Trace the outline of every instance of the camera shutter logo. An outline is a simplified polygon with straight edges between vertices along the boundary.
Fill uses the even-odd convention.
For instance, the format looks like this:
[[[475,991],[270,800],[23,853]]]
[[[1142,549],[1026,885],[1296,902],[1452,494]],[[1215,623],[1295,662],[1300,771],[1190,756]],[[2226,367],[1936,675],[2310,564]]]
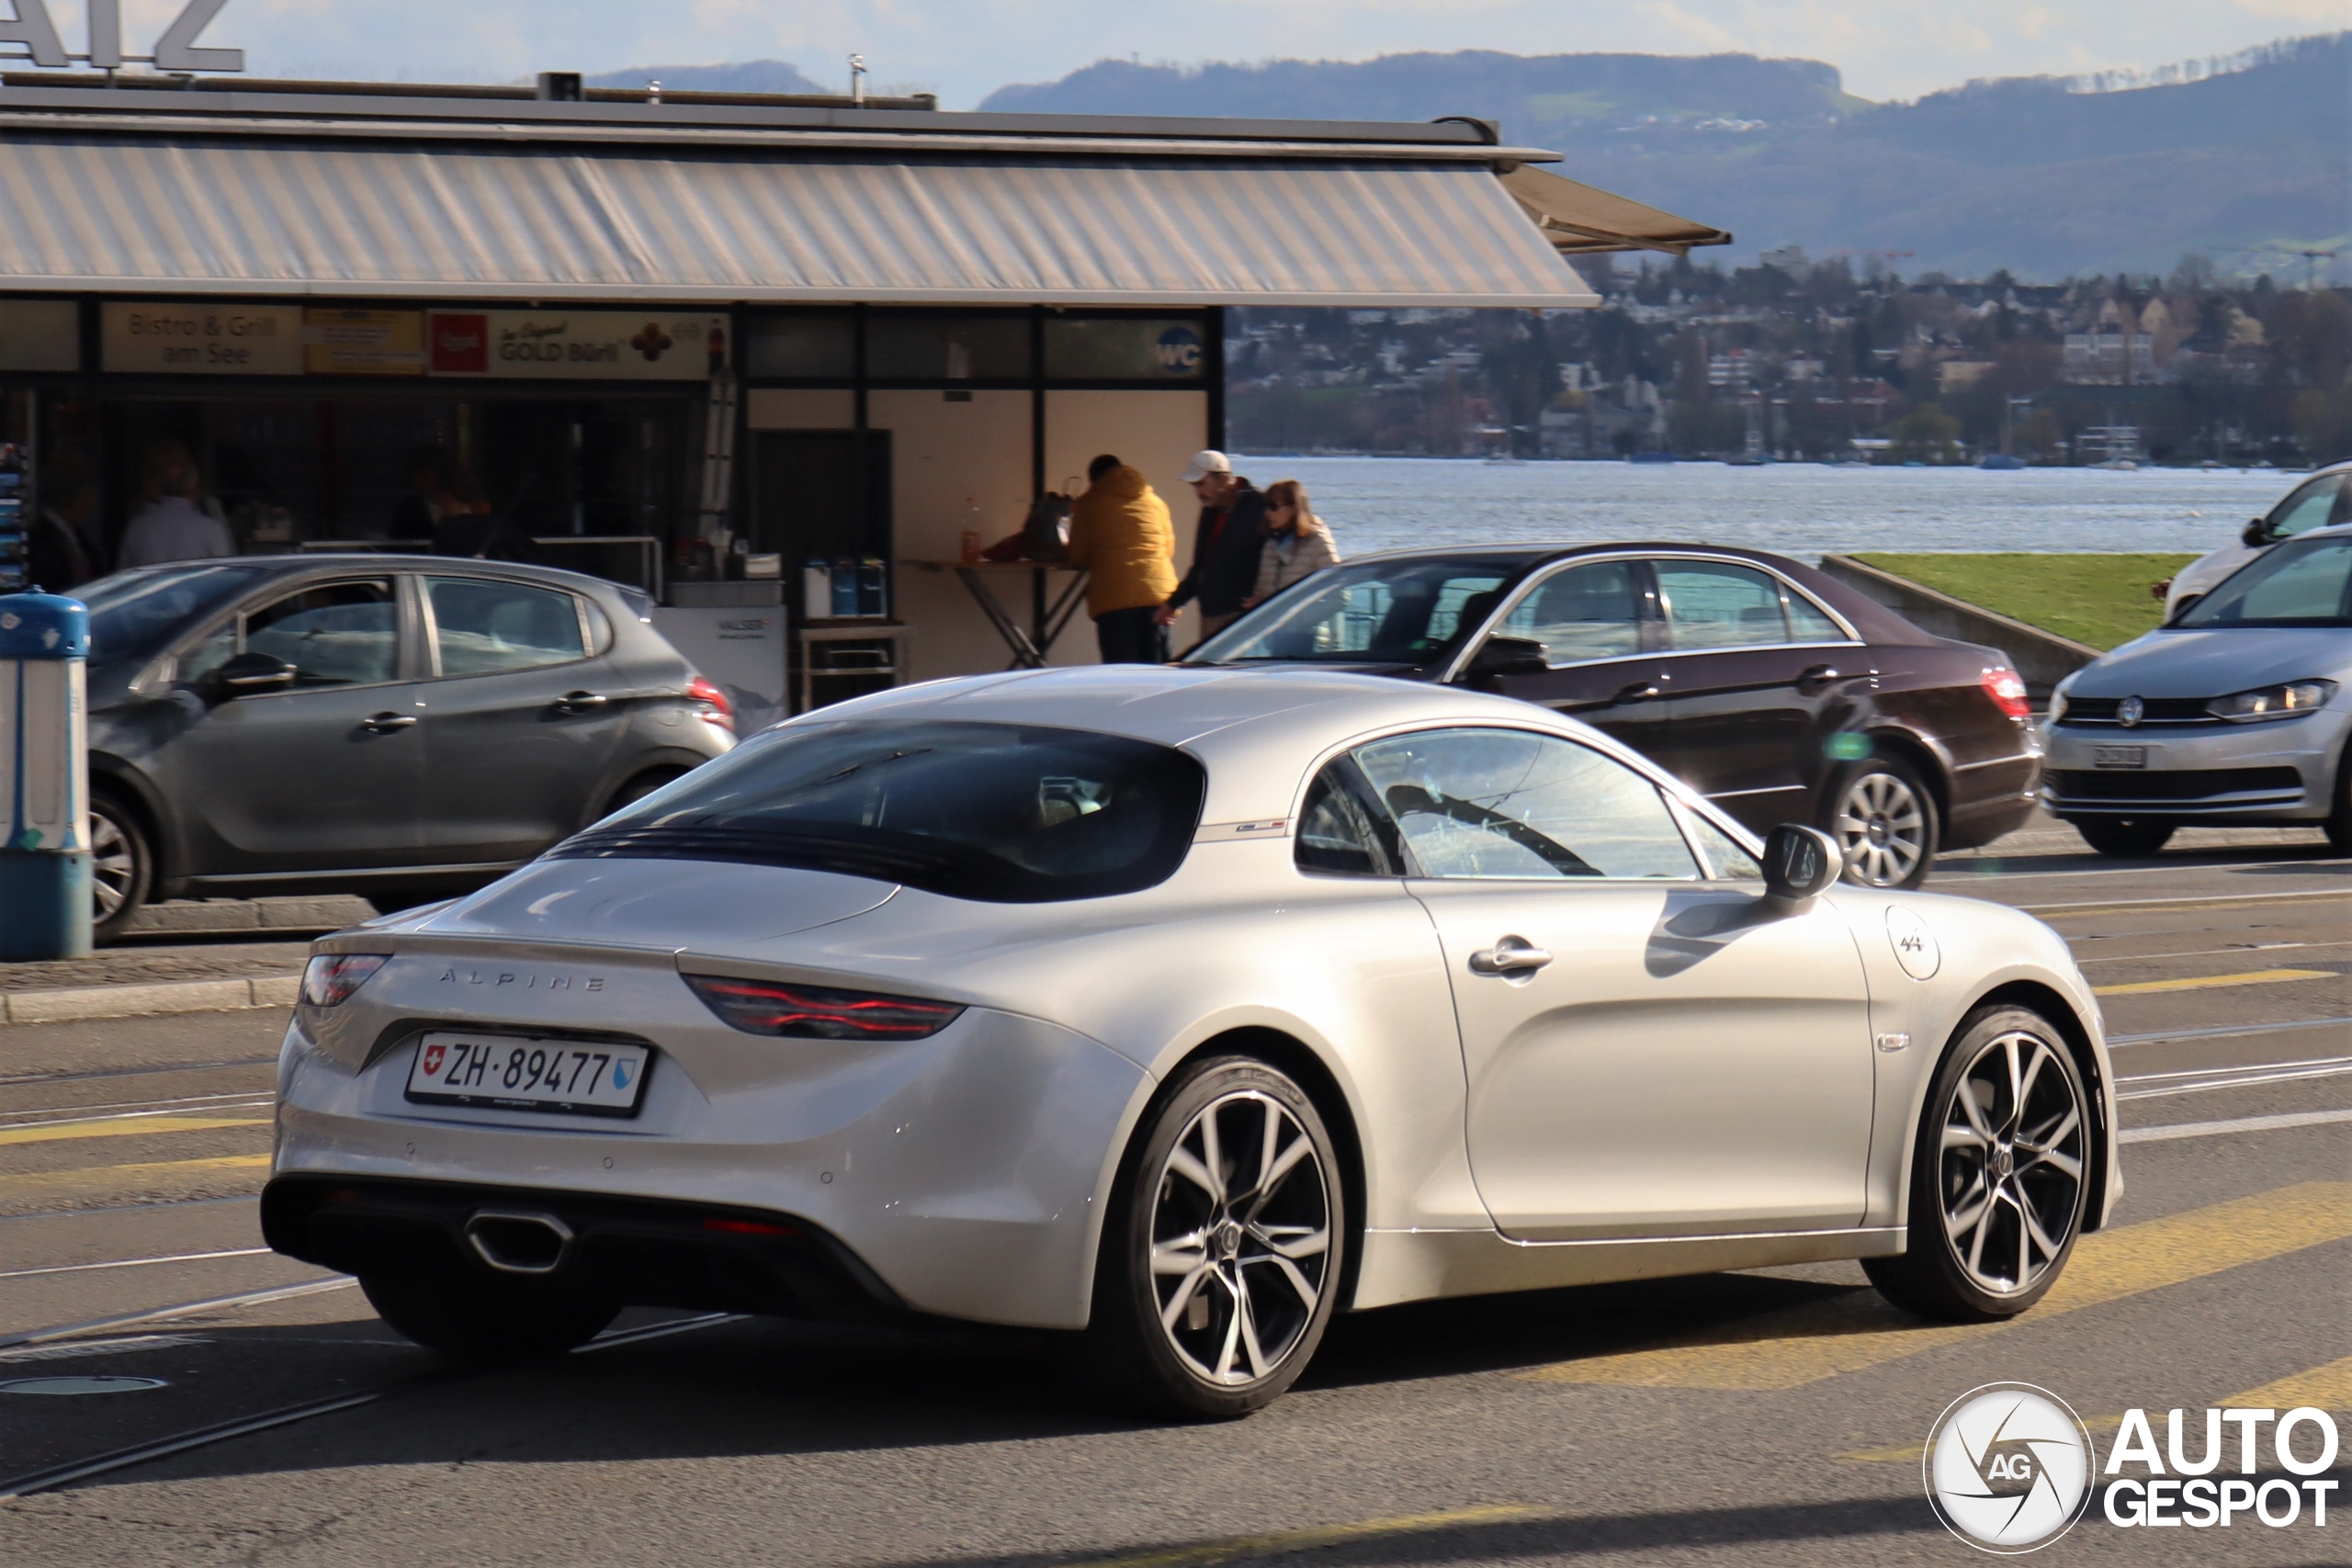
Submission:
[[[2034,1385],[2008,1382],[1984,1385],[1962,1395],[1943,1412],[1931,1430],[1923,1460],[1925,1487],[1938,1518],[1962,1540],[1989,1553],[2007,1555],[2033,1551],[2064,1535],[2086,1510],[2092,1489],[2093,1455],[2087,1431],[2073,1410],[2055,1395]]]

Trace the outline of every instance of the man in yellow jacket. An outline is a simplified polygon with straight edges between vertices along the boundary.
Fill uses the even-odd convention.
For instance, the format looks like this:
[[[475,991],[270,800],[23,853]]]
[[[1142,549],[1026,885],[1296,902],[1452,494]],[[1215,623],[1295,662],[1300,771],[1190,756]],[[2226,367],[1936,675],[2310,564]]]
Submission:
[[[1169,634],[1154,618],[1178,584],[1173,567],[1175,541],[1170,512],[1139,471],[1105,454],[1089,465],[1089,488],[1073,504],[1068,547],[1069,561],[1091,571],[1087,608],[1096,626],[1102,663],[1160,663],[1170,659]]]

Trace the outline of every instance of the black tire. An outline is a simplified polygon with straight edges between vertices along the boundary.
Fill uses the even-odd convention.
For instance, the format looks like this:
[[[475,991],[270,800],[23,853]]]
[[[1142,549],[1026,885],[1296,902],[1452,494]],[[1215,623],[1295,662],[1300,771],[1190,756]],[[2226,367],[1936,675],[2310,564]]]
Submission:
[[[1899,757],[1883,755],[1839,769],[1821,794],[1817,812],[1817,825],[1838,840],[1846,860],[1845,880],[1858,885],[1897,889],[1915,889],[1926,880],[1940,842],[1940,825],[1935,796],[1915,767]]]
[[[2022,1313],[2040,1300],[2063,1271],[2086,1214],[2096,1162],[2090,1101],[2078,1066],[2060,1031],[2031,1010],[1997,1006],[1980,1010],[1964,1022],[1939,1063],[1917,1130],[1909,1192],[1906,1252],[1863,1261],[1871,1282],[1892,1303],[1923,1316],[1958,1322],[1998,1321]],[[2021,1116],[2011,1086],[2011,1063],[2026,1089]],[[2014,1163],[2020,1144],[2030,1153],[2025,1164]]]
[[[2161,852],[2177,829],[2177,824],[2163,819],[2114,818],[2075,819],[2073,825],[2088,846],[2100,854],[2122,857],[2152,856]]]
[[[153,843],[141,818],[119,795],[102,789],[92,789],[89,804],[89,829],[91,840],[94,942],[103,944],[120,940],[153,893],[154,877]]]
[[[620,1304],[546,1281],[527,1279],[488,1279],[450,1271],[431,1271],[410,1274],[361,1276],[362,1291],[385,1322],[406,1338],[451,1359],[470,1363],[519,1361],[562,1353],[592,1339],[616,1317]]]
[[[1315,1353],[1335,1307],[1351,1235],[1334,1146],[1315,1104],[1291,1077],[1254,1057],[1223,1056],[1197,1062],[1176,1077],[1141,1125],[1125,1161],[1105,1221],[1084,1355],[1097,1385],[1129,1409],[1191,1419],[1239,1417],[1262,1407],[1291,1386]],[[1274,1181],[1261,1192],[1271,1128]],[[1215,1183],[1185,1174],[1188,1164]]]
[[[603,816],[610,816],[622,810],[684,775],[688,770],[677,767],[662,767],[649,770],[634,776],[618,787],[607,804]]]

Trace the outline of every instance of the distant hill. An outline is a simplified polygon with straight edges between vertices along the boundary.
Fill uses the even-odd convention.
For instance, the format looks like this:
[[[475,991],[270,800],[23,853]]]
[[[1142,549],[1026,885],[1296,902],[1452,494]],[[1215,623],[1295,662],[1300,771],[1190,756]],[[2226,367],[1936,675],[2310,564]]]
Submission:
[[[838,91],[811,81],[790,63],[774,59],[741,62],[702,65],[649,65],[588,76],[585,85],[612,88],[642,88],[649,80],[659,80],[667,90],[791,95],[812,95]]]
[[[1420,119],[1463,113],[1501,120],[1507,140],[1550,146],[1568,155],[1558,171],[1736,231],[1738,255],[1774,246],[1914,253],[1895,262],[1901,271],[1980,276],[2003,266],[2026,276],[2168,269],[2185,252],[2205,252],[2229,268],[2263,243],[2335,244],[2352,236],[2352,34],[2335,34],[2254,51],[2235,70],[2193,81],[2088,93],[2058,77],[1981,82],[1905,104],[1872,105],[1843,92],[1837,68],[1817,62],[1743,56],[1510,55],[1483,51],[1393,56],[1361,63],[1292,62],[1180,69],[1106,60],[1055,83],[1001,88],[980,107],[1012,111]]]

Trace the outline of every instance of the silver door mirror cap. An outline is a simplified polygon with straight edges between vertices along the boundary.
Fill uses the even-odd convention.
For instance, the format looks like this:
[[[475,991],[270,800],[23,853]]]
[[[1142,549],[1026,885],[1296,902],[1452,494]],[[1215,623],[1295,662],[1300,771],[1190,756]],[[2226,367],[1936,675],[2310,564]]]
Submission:
[[[1767,897],[1787,906],[1801,905],[1832,886],[1845,872],[1844,853],[1836,838],[1816,828],[1786,822],[1773,829],[1766,839],[1763,859]]]

